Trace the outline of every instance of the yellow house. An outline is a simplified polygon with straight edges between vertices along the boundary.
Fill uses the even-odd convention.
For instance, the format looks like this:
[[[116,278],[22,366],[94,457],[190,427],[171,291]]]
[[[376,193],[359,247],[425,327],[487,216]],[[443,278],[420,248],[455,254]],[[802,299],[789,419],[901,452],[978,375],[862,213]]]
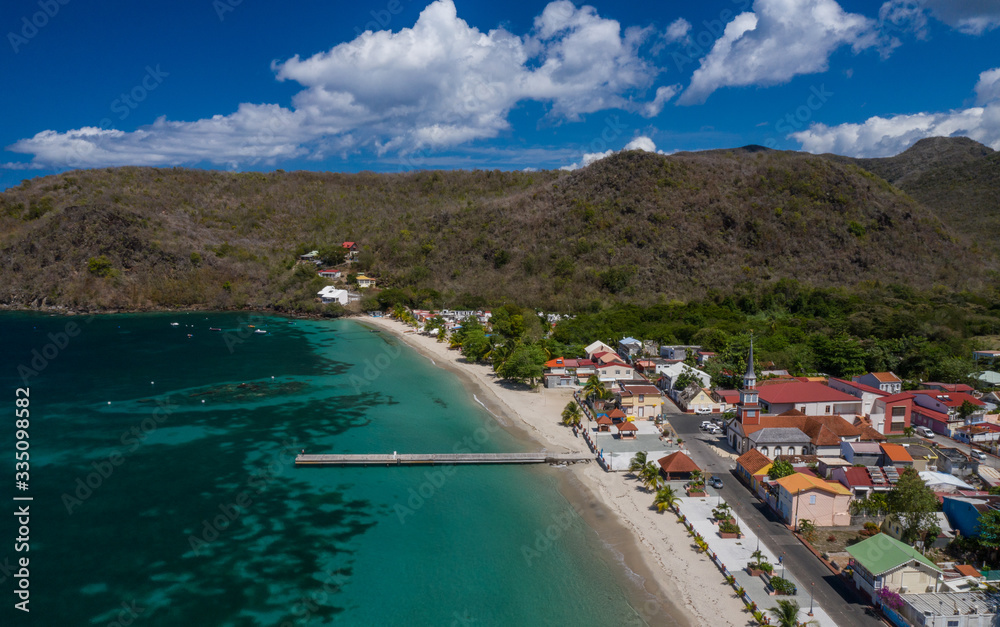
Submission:
[[[375,287],[376,280],[363,274],[359,274],[356,278],[359,288],[371,288]]]
[[[617,393],[621,407],[629,419],[654,419],[660,416],[662,412],[662,400],[661,391],[656,386],[649,384],[623,384],[621,391]]]

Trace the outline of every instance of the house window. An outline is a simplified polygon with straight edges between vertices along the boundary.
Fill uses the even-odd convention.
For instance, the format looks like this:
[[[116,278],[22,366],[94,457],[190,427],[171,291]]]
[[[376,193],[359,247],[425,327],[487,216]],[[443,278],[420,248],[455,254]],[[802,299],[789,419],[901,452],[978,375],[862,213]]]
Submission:
[[[761,447],[760,450],[761,453],[766,456],[768,455],[768,447]]]
[[[644,395],[640,394],[639,397],[639,403],[643,403],[644,401]]]
[[[815,505],[816,503],[816,495],[810,495],[809,500],[809,504],[811,505]]]
[[[780,446],[774,448],[774,455],[777,456],[781,455],[782,454],[782,450]]]
[[[902,431],[905,427],[905,423],[906,407],[892,407],[891,424],[891,431]]]
[[[948,620],[947,624],[948,626],[949,627],[959,627],[959,621],[957,620]]]
[[[831,412],[831,406],[829,405],[828,404],[825,408],[825,412],[826,414],[830,414]]]

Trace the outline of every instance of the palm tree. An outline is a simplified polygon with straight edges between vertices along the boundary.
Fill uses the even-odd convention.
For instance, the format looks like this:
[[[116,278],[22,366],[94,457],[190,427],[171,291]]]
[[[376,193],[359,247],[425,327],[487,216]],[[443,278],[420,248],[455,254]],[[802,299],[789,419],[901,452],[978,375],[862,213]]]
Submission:
[[[579,406],[574,401],[570,401],[564,409],[562,413],[562,424],[569,426],[572,425],[579,425],[581,421],[581,411]]]
[[[632,459],[628,471],[635,473],[639,471],[644,468],[647,462],[647,453],[640,451],[635,454]]]
[[[815,620],[807,623],[799,623],[798,616],[800,610],[799,606],[796,602],[787,600],[777,600],[778,607],[769,608],[769,610],[775,617],[777,621],[776,625],[779,627],[799,627],[803,625],[815,624]]]
[[[643,468],[639,471],[639,477],[645,487],[653,490],[657,489],[662,483],[662,478],[660,474],[660,469],[654,462],[647,462]]]
[[[583,391],[587,399],[603,398],[607,391],[602,381],[595,375],[591,375],[584,386]]]
[[[666,509],[670,509],[676,512],[676,508],[679,502],[679,497],[675,491],[671,486],[667,485],[660,488],[657,492],[654,500],[654,504],[661,513]]]

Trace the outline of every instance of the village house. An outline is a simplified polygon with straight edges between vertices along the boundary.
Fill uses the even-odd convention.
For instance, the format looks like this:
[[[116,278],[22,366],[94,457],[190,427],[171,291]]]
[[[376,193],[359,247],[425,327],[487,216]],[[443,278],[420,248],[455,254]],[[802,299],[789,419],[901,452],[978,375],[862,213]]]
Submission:
[[[347,306],[350,301],[349,292],[343,289],[339,289],[333,286],[326,286],[317,293],[317,295],[323,304],[339,303],[343,306]]]
[[[655,372],[661,376],[657,383],[660,388],[666,391],[670,392],[674,390],[674,383],[683,375],[696,378],[700,383],[699,387],[711,387],[711,377],[708,373],[692,367],[682,362],[668,363],[661,367],[657,367]]]
[[[724,411],[726,407],[724,401],[709,390],[700,386],[695,382],[693,382],[683,390],[673,390],[670,394],[677,402],[682,411],[708,413],[720,413]]]
[[[923,627],[985,627],[997,624],[1000,602],[1000,594],[983,590],[970,590],[959,592],[938,592],[900,595],[904,606],[895,613],[910,625],[919,625]]]
[[[787,524],[794,524],[797,528],[800,520],[807,520],[820,527],[845,526],[850,524],[849,506],[852,493],[839,483],[827,481],[801,472],[797,472],[777,480],[773,483],[777,489],[777,510]]]
[[[967,384],[960,383],[924,382],[922,386],[924,390],[929,390],[948,393],[960,393],[971,394],[976,390],[973,387]]]
[[[875,400],[882,397],[889,396],[889,394],[877,388],[869,386],[864,384],[831,377],[828,381],[828,386],[833,389],[854,396],[862,401],[860,415],[869,415],[872,411]]]
[[[547,388],[581,385],[591,376],[596,374],[595,364],[590,359],[578,359],[559,357],[545,362],[545,384]]]
[[[871,426],[877,431],[885,435],[902,435],[911,425],[914,396],[908,393],[900,393],[875,399],[869,415]]]
[[[902,391],[902,381],[893,372],[876,372],[874,373],[868,373],[864,375],[853,377],[853,382],[879,389],[889,394],[896,394]]]
[[[660,347],[660,357],[673,361],[684,361],[691,355],[696,354],[701,348],[700,346],[684,345],[665,345]]]
[[[594,355],[598,353],[608,353],[615,354],[615,349],[612,347],[600,341],[595,341],[583,349],[589,359],[594,359]]]
[[[763,482],[762,477],[764,477],[773,464],[769,458],[757,449],[751,449],[736,459],[736,473],[738,478],[742,481],[755,493],[759,493]]]
[[[362,289],[373,288],[376,286],[376,279],[369,277],[364,274],[358,274],[356,278],[358,285],[358,287]]]
[[[716,353],[712,351],[698,350],[696,353],[696,362],[699,367],[704,367],[708,361],[716,356]]]
[[[935,523],[940,531],[937,536],[930,545],[930,548],[944,548],[954,537],[954,532],[946,516],[943,512],[934,512]],[[906,528],[903,522],[897,514],[889,513],[884,519],[880,527],[882,532],[897,540],[901,540]]]
[[[862,541],[847,547],[847,552],[851,555],[850,564],[853,570],[853,582],[856,588],[870,599],[874,599],[878,591],[884,588],[899,593],[935,592],[940,589],[943,578],[943,570],[914,548],[883,533],[879,533]]]
[[[355,242],[350,242],[346,241],[342,243],[342,247],[346,253],[346,258],[350,259],[354,259],[357,255],[359,251],[359,248]]]
[[[641,355],[643,350],[643,344],[641,341],[631,337],[626,337],[618,341],[618,354],[630,362]]]
[[[979,516],[991,510],[1000,509],[1000,497],[994,496],[968,497],[957,494],[952,495],[946,495],[942,497],[942,510],[947,517],[952,528],[959,532],[962,536],[970,538],[977,538],[980,532],[979,527]]]
[[[660,391],[657,387],[646,382],[621,382],[619,390],[615,392],[616,398],[620,407],[628,416],[640,419],[657,419],[661,416],[663,400]]]
[[[909,467],[913,467],[914,460],[907,451],[907,448],[899,444],[891,443],[883,443],[879,445],[883,454],[884,465],[891,465],[898,469]]]
[[[831,478],[839,482],[852,493],[853,498],[857,500],[863,500],[875,492],[888,492],[892,486],[880,475],[873,477],[874,472],[868,468],[852,466],[848,467],[836,468],[831,472]]]
[[[761,386],[759,390],[760,403],[764,412],[770,414],[779,414],[794,409],[806,415],[857,415],[862,413],[862,400],[820,383],[793,381],[790,382]]]
[[[938,447],[938,471],[951,474],[957,477],[965,477],[975,473],[975,468],[978,464],[962,451],[958,449],[950,447]]]
[[[618,361],[613,361],[608,363],[599,363],[595,364],[596,373],[600,381],[606,384],[613,384],[623,380],[631,380],[635,378],[635,373],[633,367]]]

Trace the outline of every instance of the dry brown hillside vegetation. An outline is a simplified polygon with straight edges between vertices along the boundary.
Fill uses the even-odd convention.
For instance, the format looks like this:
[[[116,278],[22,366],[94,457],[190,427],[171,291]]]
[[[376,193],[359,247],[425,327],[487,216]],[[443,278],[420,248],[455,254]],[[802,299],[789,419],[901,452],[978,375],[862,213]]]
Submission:
[[[436,305],[468,306],[507,301],[554,310],[572,310],[613,299],[644,303],[701,296],[707,290],[748,289],[789,277],[816,287],[874,282],[964,288],[994,264],[973,253],[931,211],[880,178],[852,164],[798,153],[742,149],[665,156],[635,151],[621,153],[574,172],[435,171],[392,174],[287,172],[247,173],[126,167],[71,172],[31,180],[0,194],[0,247],[5,275],[0,291],[0,304],[19,307],[64,305],[77,308],[268,307],[289,310],[314,310],[313,294],[327,282],[294,261],[298,252],[356,241],[363,249],[354,268],[377,276],[381,286],[417,290]]]

